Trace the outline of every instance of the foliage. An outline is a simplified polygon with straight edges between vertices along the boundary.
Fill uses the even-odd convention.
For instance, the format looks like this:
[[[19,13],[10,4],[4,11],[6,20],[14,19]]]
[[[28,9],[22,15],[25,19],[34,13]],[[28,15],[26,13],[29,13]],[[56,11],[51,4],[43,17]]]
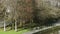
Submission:
[[[35,12],[36,12],[36,18],[37,18],[37,20],[38,20],[36,23],[38,22],[38,25],[40,23],[40,25],[48,25],[48,22],[50,24],[56,22],[60,18],[60,9],[56,7],[53,7],[53,6],[49,5],[49,2],[47,3],[44,0],[38,0],[38,1],[36,1],[37,5],[36,5],[37,8]],[[46,0],[47,1],[47,0]],[[38,21],[39,21],[39,22]]]

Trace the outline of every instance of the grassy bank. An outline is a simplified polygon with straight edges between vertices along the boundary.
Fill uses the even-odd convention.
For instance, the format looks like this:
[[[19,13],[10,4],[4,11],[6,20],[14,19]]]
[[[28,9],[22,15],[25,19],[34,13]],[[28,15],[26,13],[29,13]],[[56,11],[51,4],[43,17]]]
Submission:
[[[7,27],[5,33],[3,28],[0,28],[0,34],[23,34],[24,32],[28,32],[30,30],[26,29],[23,29],[21,28],[17,30],[19,31],[15,32],[15,30],[8,30],[11,28],[8,29]]]

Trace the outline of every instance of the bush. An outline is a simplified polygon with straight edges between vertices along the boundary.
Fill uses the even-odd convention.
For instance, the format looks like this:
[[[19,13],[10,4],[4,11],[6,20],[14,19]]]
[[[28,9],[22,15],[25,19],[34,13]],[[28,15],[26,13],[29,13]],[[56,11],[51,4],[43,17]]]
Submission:
[[[40,0],[36,2],[37,3],[36,7],[37,7],[36,11],[35,11],[36,13],[35,13],[36,14],[36,17],[35,18],[37,18],[37,20],[35,19],[37,22],[36,23],[38,22],[39,25],[47,25],[56,22],[60,18],[60,9],[56,7],[54,7],[48,4],[42,0]],[[39,21],[39,22],[38,21]]]

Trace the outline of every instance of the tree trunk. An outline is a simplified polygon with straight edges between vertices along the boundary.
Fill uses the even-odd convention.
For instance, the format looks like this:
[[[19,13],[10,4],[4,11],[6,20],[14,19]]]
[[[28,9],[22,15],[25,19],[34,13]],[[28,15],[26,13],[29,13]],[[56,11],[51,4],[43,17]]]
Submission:
[[[11,28],[13,31],[14,27],[14,23],[12,23],[12,28]]]
[[[15,20],[15,31],[17,31],[17,22]]]
[[[6,31],[6,24],[4,20],[4,31]]]
[[[15,29],[14,28],[14,21],[12,21],[11,30]]]

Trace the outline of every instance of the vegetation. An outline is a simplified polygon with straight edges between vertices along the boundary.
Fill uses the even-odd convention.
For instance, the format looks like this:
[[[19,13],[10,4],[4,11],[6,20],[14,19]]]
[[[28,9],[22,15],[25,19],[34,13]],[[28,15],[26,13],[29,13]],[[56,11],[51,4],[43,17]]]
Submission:
[[[1,31],[0,30],[0,34],[22,34],[26,32],[28,32],[28,30],[23,30],[16,32],[13,30],[9,30],[11,31],[5,31],[7,32]]]
[[[43,26],[43,25],[46,26],[46,25],[52,25],[52,23],[54,23],[57,22],[60,19],[60,8],[58,8],[58,5],[55,6],[48,2],[48,3],[45,0],[8,0],[7,2],[6,0],[0,0],[0,23],[2,21],[4,22],[4,31],[6,31],[6,27],[8,27],[11,26],[12,31],[8,31],[10,34],[20,34],[20,31],[15,33],[15,32],[12,32],[14,28],[16,32],[18,30],[18,28],[26,28],[27,29],[33,28],[37,26],[37,27],[40,27]],[[6,33],[7,34],[6,32],[2,32],[2,34]],[[9,24],[8,23],[9,23]],[[8,25],[7,24],[8,24]],[[7,25],[7,26],[6,25]],[[3,27],[3,26],[2,27]],[[23,31],[22,31],[23,32]]]
[[[52,3],[50,3],[46,0],[47,1],[41,0],[36,1],[37,5],[36,4],[37,9],[35,9],[37,21],[38,23],[39,21],[38,25],[40,22],[40,25],[48,25],[55,22],[60,19],[60,9],[54,6],[55,5],[49,5]],[[53,0],[51,0],[51,1],[52,1]],[[47,2],[48,2],[48,3],[47,4]],[[34,18],[34,20],[35,20],[35,19]]]

